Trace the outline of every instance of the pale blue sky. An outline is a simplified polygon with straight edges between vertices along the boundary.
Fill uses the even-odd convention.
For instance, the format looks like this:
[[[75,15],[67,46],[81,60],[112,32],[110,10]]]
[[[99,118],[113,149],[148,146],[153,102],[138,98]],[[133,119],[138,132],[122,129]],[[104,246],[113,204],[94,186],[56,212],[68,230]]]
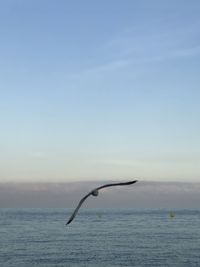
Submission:
[[[143,180],[176,181],[200,181],[200,122],[200,88],[200,1],[153,1],[113,1],[99,1],[5,0],[0,2],[0,121],[1,125],[0,136],[0,181],[64,181],[110,179],[137,177]]]

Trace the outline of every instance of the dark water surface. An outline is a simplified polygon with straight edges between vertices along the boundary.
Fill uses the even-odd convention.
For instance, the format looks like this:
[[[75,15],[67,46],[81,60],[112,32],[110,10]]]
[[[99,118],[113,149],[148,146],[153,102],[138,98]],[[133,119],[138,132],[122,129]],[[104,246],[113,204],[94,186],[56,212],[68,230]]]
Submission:
[[[5,267],[30,267],[34,266],[43,267],[60,266],[78,267],[83,266],[88,267],[92,266],[96,267],[139,266],[200,266],[200,211],[183,210],[175,211],[175,218],[170,218],[168,210],[148,210],[144,211],[136,210],[82,210],[75,219],[69,226],[65,226],[65,223],[69,217],[72,210],[60,209],[0,209],[0,266]]]

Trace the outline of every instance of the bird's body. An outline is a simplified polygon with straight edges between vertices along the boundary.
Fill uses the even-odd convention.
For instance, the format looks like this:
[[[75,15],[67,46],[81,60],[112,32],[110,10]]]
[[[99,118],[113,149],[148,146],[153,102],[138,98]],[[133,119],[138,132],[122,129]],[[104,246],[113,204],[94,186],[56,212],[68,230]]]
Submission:
[[[74,211],[66,224],[66,225],[70,224],[76,215],[79,209],[83,203],[90,195],[94,196],[98,196],[99,192],[100,189],[113,186],[120,186],[129,185],[133,184],[137,182],[137,180],[135,180],[133,181],[117,183],[106,184],[98,187],[95,189],[94,189],[86,195],[81,199],[78,205]]]
[[[91,194],[94,196],[98,196],[99,193],[98,190],[93,190]]]

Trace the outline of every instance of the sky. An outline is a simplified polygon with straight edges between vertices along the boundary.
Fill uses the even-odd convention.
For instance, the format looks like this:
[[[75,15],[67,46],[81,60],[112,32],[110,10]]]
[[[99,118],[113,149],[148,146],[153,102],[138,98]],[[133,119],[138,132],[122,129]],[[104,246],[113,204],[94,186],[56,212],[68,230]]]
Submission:
[[[200,113],[200,74],[200,2],[196,0],[191,1],[173,0],[165,1],[151,0],[102,1],[26,0],[0,0],[0,172],[0,182],[59,182],[113,180],[136,178],[143,181],[157,181],[200,182],[200,125],[199,121]]]

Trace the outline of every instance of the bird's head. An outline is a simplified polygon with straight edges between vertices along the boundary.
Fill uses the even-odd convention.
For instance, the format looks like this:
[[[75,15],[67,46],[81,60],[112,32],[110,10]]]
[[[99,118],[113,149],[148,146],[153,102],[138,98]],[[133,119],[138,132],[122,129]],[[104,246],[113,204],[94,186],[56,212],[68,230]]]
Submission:
[[[98,190],[93,190],[92,193],[93,196],[98,196],[99,193]]]

